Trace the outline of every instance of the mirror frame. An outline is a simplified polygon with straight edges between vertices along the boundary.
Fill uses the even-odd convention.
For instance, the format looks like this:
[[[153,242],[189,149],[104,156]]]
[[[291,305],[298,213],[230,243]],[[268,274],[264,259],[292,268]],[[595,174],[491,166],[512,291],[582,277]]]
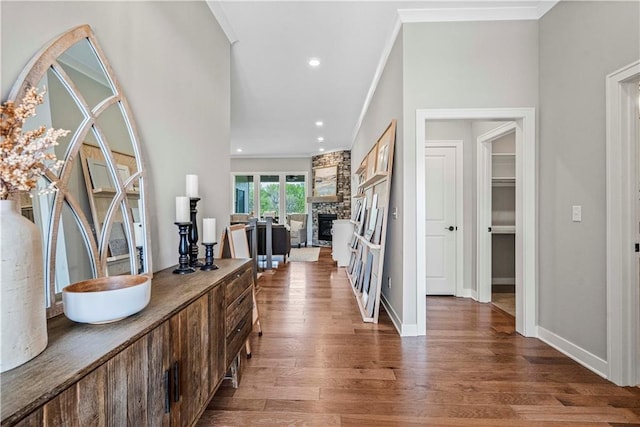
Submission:
[[[90,114],[80,124],[77,129],[72,129],[73,135],[65,154],[64,165],[58,178],[52,172],[47,172],[46,176],[49,180],[57,183],[58,190],[55,194],[48,230],[42,230],[45,284],[50,304],[47,308],[47,318],[61,314],[63,310],[62,301],[56,299],[55,267],[56,263],[56,248],[59,226],[63,206],[66,201],[74,212],[78,226],[81,230],[89,257],[94,277],[106,276],[107,270],[107,257],[101,256],[110,234],[114,215],[107,215],[108,221],[101,236],[93,234],[91,220],[84,215],[76,198],[68,192],[67,186],[73,167],[73,160],[78,156],[85,138],[101,113],[114,104],[120,103],[125,121],[128,126],[138,170],[125,182],[116,174],[116,192],[111,207],[118,210],[124,204],[128,213],[124,223],[125,234],[130,247],[135,251],[130,253],[132,275],[138,273],[134,266],[138,256],[135,245],[133,224],[129,202],[127,198],[126,185],[138,180],[140,191],[139,206],[144,238],[143,265],[143,273],[152,277],[152,261],[147,207],[146,174],[137,129],[128,103],[111,67],[90,26],[85,24],[74,28],[60,35],[43,47],[28,63],[18,77],[7,99],[20,103],[29,88],[38,86],[51,67],[57,70],[62,69],[57,61],[58,57],[77,42],[84,40],[88,41],[102,67],[115,93],[102,101],[95,107],[85,109]],[[69,93],[77,103],[84,98],[71,81],[67,79]],[[103,152],[113,166],[115,163],[113,152],[104,139]]]

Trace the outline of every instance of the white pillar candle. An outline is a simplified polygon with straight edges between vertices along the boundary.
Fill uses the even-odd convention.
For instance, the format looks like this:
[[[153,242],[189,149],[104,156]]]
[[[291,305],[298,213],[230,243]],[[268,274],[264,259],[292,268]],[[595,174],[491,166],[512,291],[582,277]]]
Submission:
[[[202,243],[216,243],[216,218],[203,218],[203,234]]]
[[[178,196],[176,199],[176,222],[182,222],[182,223],[190,221],[190,202],[189,197],[182,196]]]
[[[191,198],[195,198],[199,197],[198,194],[198,175],[189,174],[187,175],[186,176],[186,196]]]
[[[144,243],[143,232],[142,224],[138,222],[134,222],[133,224],[134,228],[134,232],[135,246],[138,247],[142,247]]]

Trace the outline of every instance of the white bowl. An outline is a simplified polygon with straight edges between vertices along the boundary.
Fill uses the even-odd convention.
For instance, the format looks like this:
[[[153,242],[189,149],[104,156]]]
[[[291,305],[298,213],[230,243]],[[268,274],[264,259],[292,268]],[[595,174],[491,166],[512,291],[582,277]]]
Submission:
[[[147,306],[150,300],[151,288],[151,278],[141,275],[121,275],[119,276],[104,277],[78,282],[65,287],[62,291],[64,314],[70,319],[76,322],[97,324],[114,322],[123,319],[140,311]]]

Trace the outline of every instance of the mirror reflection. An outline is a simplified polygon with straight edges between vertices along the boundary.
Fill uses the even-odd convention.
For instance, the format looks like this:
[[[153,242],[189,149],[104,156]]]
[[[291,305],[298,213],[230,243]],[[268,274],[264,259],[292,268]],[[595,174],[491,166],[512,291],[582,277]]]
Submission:
[[[87,245],[82,230],[83,229],[72,209],[68,203],[64,202],[61,213],[61,219],[58,225],[57,239],[55,251],[56,255],[55,262],[55,291],[56,295],[60,293],[64,287],[70,284],[95,277],[95,273],[92,267],[93,263],[90,249]]]
[[[39,179],[39,188],[43,189],[53,180],[57,181],[58,192],[53,194],[34,194],[33,198],[23,197],[22,202],[23,214],[37,224],[41,230],[47,282],[49,316],[61,313],[60,294],[63,287],[75,282],[105,275],[150,273],[143,192],[142,163],[134,124],[126,107],[122,93],[108,74],[108,68],[100,58],[101,52],[89,27],[81,26],[62,36],[51,45],[65,44],[66,49],[45,49],[23,80],[17,83],[19,98],[29,86],[28,82],[38,81],[38,88],[47,90],[44,103],[37,108],[37,115],[25,126],[26,130],[44,126],[71,130],[70,134],[59,139],[59,145],[54,148],[57,158],[64,161],[64,167],[51,176]],[[57,57],[46,56],[59,51],[64,52]],[[69,34],[79,35],[69,42]]]
[[[104,100],[114,95],[114,91],[102,65],[90,43],[86,38],[75,43],[58,57],[57,62],[67,75],[71,82],[75,87],[75,91],[80,94],[91,110]]]

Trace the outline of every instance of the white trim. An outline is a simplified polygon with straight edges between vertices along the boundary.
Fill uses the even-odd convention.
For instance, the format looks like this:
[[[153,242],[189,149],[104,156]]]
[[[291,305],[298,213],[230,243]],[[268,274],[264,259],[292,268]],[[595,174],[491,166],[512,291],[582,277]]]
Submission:
[[[399,335],[402,336],[401,329],[402,331],[402,321],[396,312],[393,307],[388,301],[383,293],[381,293],[381,302],[386,311],[390,318]]]
[[[525,7],[517,6],[517,2],[510,2],[515,6],[508,6],[489,8],[467,7],[460,3],[461,7],[455,8],[450,5],[441,8],[435,7],[428,9],[398,9],[395,23],[383,50],[353,133],[351,147],[352,148],[383,72],[393,46],[404,23],[437,22],[488,21],[507,20],[538,20],[556,5],[560,0],[547,1],[543,0],[534,5]]]
[[[464,288],[464,234],[465,230],[463,226],[464,222],[464,165],[463,140],[427,140],[425,143],[425,154],[427,147],[456,147],[456,211],[455,226],[457,227],[456,234],[456,272],[455,295],[460,298]]]
[[[449,120],[453,119],[474,120],[508,120],[516,122],[516,202],[522,206],[516,216],[516,246],[522,245],[522,257],[516,260],[516,270],[521,279],[517,281],[516,302],[516,331],[525,336],[535,336],[537,321],[537,272],[538,268],[537,245],[537,225],[536,128],[534,108],[482,108],[478,109],[416,109],[416,139],[415,143],[416,191],[416,260],[425,259],[425,207],[424,162],[425,120]],[[425,292],[425,268],[424,263],[416,262],[416,295],[418,331],[421,335],[426,333],[426,302],[424,298]]]
[[[607,361],[597,356],[540,326],[538,328],[538,338],[545,343],[559,351],[583,366],[601,376],[607,378],[606,374],[609,370]]]
[[[475,290],[468,288],[463,288],[460,294],[461,295],[457,295],[458,297],[469,298],[474,299],[472,300],[478,301],[477,293]]]
[[[254,155],[248,154],[244,155],[240,154],[230,154],[231,159],[262,159],[287,158],[285,159],[297,158],[307,160],[316,155],[322,155],[330,153],[334,151],[327,151],[320,153],[314,153],[313,155],[293,154],[278,154]],[[349,149],[347,148],[343,149],[336,149],[335,151],[344,151]]]
[[[476,202],[476,272],[477,293],[480,302],[487,303],[491,301],[493,279],[491,275],[492,255],[492,234],[488,231],[488,227],[493,227],[492,218],[492,193],[493,189],[492,176],[492,141],[502,137],[516,130],[516,122],[510,121],[499,126],[477,137],[475,145],[477,164],[476,177],[477,187]]]
[[[403,337],[407,337],[418,336],[418,325],[416,324],[403,324],[402,327],[402,331],[400,332],[400,336]]]
[[[414,324],[403,324],[398,315],[386,298],[384,294],[381,293],[381,302],[383,306],[388,314],[392,322],[398,333],[401,337],[418,336],[418,325]]]
[[[232,45],[239,40],[228,19],[222,5],[220,1],[215,1],[209,0],[205,2],[223,31],[229,42]]]
[[[538,19],[542,18],[542,17],[560,2],[560,0],[553,0],[551,1],[543,1],[539,2],[538,7]]]
[[[492,7],[454,7],[411,9],[403,9],[397,10],[402,23],[448,22],[481,21],[527,20],[538,20],[542,9],[536,3],[529,6],[521,6],[512,4],[512,6]]]
[[[609,379],[619,385],[640,385],[640,363],[637,349],[639,344],[640,314],[638,303],[640,297],[637,284],[638,270],[638,255],[632,251],[637,235],[635,228],[635,203],[636,175],[635,164],[637,156],[635,149],[636,126],[637,118],[629,119],[637,110],[635,106],[637,90],[633,91],[629,81],[640,78],[640,60],[606,76],[606,157],[607,251],[607,359],[609,363]]]

